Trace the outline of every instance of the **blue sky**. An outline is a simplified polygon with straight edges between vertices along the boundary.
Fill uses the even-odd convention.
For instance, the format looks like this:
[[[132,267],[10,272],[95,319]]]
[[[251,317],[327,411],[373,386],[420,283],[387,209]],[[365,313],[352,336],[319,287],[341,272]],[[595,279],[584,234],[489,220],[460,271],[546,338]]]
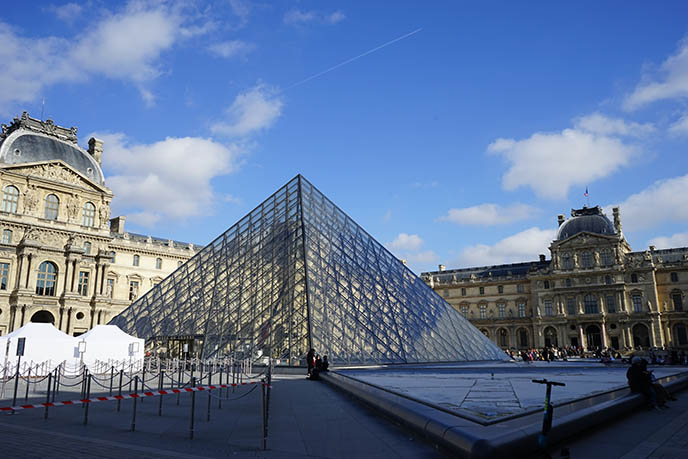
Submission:
[[[205,245],[299,172],[418,273],[444,264],[451,268],[530,260],[545,252],[556,231],[556,215],[584,205],[587,186],[591,205],[620,206],[624,232],[634,250],[688,245],[688,163],[685,152],[688,134],[688,2],[612,2],[368,2],[300,1],[261,2],[248,0],[95,2],[25,2],[19,8],[4,8],[0,21],[0,114],[7,122],[23,110],[38,118],[45,100],[44,117],[66,126],[78,126],[82,145],[94,134],[103,139],[105,179],[114,192],[113,215],[127,215],[127,230]]]

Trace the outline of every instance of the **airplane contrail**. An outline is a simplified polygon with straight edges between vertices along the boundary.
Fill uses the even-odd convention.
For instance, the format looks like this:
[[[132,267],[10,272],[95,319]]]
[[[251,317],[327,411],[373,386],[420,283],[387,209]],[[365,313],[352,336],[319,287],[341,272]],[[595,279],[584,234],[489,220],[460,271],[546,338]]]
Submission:
[[[371,49],[359,55],[344,61],[323,71],[310,76],[289,86],[282,90],[283,92],[306,83],[314,79],[324,75],[334,70],[383,48],[409,37],[423,30],[422,28],[419,28],[378,46]]]

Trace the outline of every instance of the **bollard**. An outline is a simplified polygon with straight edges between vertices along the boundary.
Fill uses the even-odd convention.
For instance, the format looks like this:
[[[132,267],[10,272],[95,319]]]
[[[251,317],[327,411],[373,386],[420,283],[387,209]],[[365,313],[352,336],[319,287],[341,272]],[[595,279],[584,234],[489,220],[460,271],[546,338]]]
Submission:
[[[55,389],[53,392],[53,402],[55,401],[55,397],[59,394],[59,388],[61,381],[60,375],[61,373],[61,363],[55,370],[56,374],[55,379]]]
[[[267,444],[267,432],[266,399],[266,390],[265,379],[263,379],[263,384],[261,385],[262,393],[262,416],[263,438],[263,450],[266,450]]]
[[[28,401],[29,388],[30,384],[31,370],[33,368],[29,367],[29,371],[28,371],[26,388],[25,397],[25,403],[29,402]]]
[[[159,368],[159,385],[158,390],[162,392],[163,386],[163,372],[162,368]],[[158,416],[162,415],[163,396],[162,395],[158,397],[160,398],[159,399]]]
[[[119,379],[119,386],[118,395],[121,396],[122,394],[122,387],[123,373],[123,369],[120,370]],[[116,411],[120,413],[121,399],[118,399],[117,402],[117,406]]]
[[[52,376],[52,372],[50,372],[48,376],[48,385],[47,390],[46,403],[44,415],[44,419],[48,419],[48,412],[49,408],[46,404],[50,403],[51,389]]]
[[[131,427],[130,429],[132,432],[135,431],[136,416],[137,398],[138,397],[134,396],[133,399],[133,405],[132,416]],[[136,393],[138,389],[138,376],[135,376],[134,381],[134,395],[136,395]]]
[[[109,392],[109,396],[112,396],[113,390],[113,386],[114,370],[114,366],[111,366],[111,374]]]
[[[177,383],[179,388],[181,388],[182,384],[181,380],[182,376],[182,370],[181,365],[178,365],[178,378]],[[177,406],[181,405],[180,404],[180,395],[181,394],[177,393]]]
[[[90,399],[90,395],[91,381],[92,376],[89,371],[87,378],[88,378],[87,382],[86,393],[86,399]],[[83,423],[85,426],[88,422],[88,415],[90,403],[85,403],[84,419]]]
[[[190,426],[189,431],[190,439],[193,439],[194,435],[194,420],[195,400],[195,396],[196,392],[194,391],[192,392],[191,393],[191,397],[190,420]],[[191,380],[191,387],[195,387],[196,385],[195,379],[192,375]]]
[[[144,364],[142,367],[142,376],[141,380],[142,386],[142,391],[145,391],[145,372],[146,374],[145,361]],[[144,403],[144,399],[142,397],[141,401],[142,405]]]

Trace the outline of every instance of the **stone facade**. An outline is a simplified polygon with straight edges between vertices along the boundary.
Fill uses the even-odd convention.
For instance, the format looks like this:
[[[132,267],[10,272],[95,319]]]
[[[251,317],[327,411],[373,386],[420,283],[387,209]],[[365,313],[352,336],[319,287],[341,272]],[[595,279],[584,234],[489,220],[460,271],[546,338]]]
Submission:
[[[76,128],[57,127],[51,120],[43,121],[32,118],[25,113],[8,125],[3,125],[0,137],[0,298],[0,334],[6,334],[31,321],[50,322],[66,333],[78,335],[98,324],[104,324],[196,253],[194,245],[124,232],[124,216],[110,220],[110,204],[114,196],[105,183],[101,168],[103,145],[98,139],[90,139],[88,152],[77,145]]]
[[[653,247],[641,252],[633,252],[623,236],[619,209],[615,207],[613,224],[598,207],[574,210],[567,221],[562,214],[558,216],[559,230],[557,238],[550,246],[551,260],[542,255],[538,261],[483,267],[447,270],[442,265],[438,271],[422,273],[424,281],[498,345],[503,348],[522,349],[552,346],[581,346],[587,349],[598,347],[618,349],[660,347],[688,348],[688,308],[685,301],[688,288],[688,248],[657,250]]]

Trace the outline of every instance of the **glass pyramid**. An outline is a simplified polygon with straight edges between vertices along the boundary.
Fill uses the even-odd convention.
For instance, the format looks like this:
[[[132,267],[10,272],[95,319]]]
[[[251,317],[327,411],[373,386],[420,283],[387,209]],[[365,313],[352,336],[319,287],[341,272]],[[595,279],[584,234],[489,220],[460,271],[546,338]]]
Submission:
[[[304,178],[298,175],[110,322],[124,331],[164,347],[172,354],[176,342],[189,345],[185,349],[203,358],[229,356],[237,358],[272,359],[280,364],[301,365],[310,347],[337,365],[439,362],[504,359],[505,354],[402,263]]]

